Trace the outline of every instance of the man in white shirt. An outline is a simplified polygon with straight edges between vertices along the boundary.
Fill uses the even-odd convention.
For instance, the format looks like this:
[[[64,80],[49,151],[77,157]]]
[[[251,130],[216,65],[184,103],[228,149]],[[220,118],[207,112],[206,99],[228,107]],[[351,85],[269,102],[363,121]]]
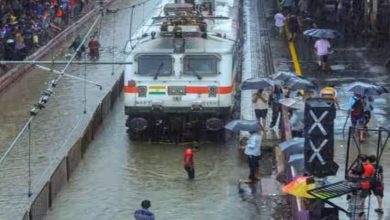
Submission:
[[[275,25],[278,29],[280,36],[284,35],[283,34],[286,17],[282,14],[284,13],[279,12],[277,13],[276,13],[274,17],[275,21]]]
[[[315,42],[314,46],[316,53],[319,59],[318,62],[319,68],[323,69],[321,70],[326,70],[327,66],[328,56],[329,55],[331,50],[331,46],[328,40],[324,39],[319,39]]]

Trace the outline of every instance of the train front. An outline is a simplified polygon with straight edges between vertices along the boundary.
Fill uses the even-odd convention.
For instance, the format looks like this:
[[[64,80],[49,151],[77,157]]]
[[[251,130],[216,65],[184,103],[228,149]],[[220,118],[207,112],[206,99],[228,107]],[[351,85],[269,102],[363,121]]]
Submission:
[[[200,17],[198,13],[203,13],[204,7],[199,9],[192,4],[169,4],[164,7],[165,16],[161,18],[157,29],[152,28],[148,35],[142,39],[129,56],[129,61],[134,63],[125,69],[125,112],[128,117],[126,124],[128,128],[129,137],[133,140],[174,142],[193,141],[198,141],[206,135],[208,139],[218,140],[222,138],[224,133],[223,126],[229,118],[234,102],[234,82],[236,65],[233,61],[233,52],[236,44],[234,40],[229,39],[220,34],[211,34],[207,31],[210,22],[205,21],[204,16]],[[213,7],[210,3],[207,7]]]

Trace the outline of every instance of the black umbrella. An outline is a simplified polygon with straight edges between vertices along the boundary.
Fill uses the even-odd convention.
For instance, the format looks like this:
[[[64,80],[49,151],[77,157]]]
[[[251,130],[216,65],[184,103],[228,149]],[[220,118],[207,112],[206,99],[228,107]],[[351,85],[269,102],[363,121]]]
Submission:
[[[286,87],[291,90],[305,90],[303,91],[313,90],[317,88],[317,86],[312,82],[308,80],[300,78],[292,78],[286,82]]]
[[[257,131],[261,129],[261,125],[259,124],[257,120],[234,120],[225,125],[225,129],[227,129],[234,132],[241,131],[247,131],[251,132],[253,131]]]
[[[266,78],[250,78],[246,80],[244,80],[241,84],[241,90],[252,90],[257,89],[255,90],[268,88],[274,86],[274,81],[270,79]]]
[[[329,29],[320,29],[316,28],[314,29],[309,29],[303,32],[304,35],[312,37],[328,39],[333,39],[338,38],[342,36],[342,34],[335,30]]]
[[[296,74],[297,73],[286,71],[279,71],[278,73],[271,75],[271,78],[275,80],[280,80],[285,82],[293,78],[298,78]]]
[[[383,86],[379,86],[372,84],[361,82],[356,82],[349,84],[346,88],[347,91],[359,94],[363,96],[366,95],[380,95],[384,93],[389,93],[389,91],[385,88]]]

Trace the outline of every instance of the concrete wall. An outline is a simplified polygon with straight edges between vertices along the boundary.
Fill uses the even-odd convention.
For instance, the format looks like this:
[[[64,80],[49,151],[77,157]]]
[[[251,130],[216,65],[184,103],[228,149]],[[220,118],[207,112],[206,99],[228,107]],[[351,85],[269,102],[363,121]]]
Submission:
[[[43,219],[47,211],[52,205],[55,198],[61,189],[68,181],[70,176],[76,168],[86,150],[96,134],[104,119],[105,118],[123,89],[124,73],[122,72],[121,76],[115,83],[111,90],[105,96],[95,110],[89,124],[84,130],[82,134],[65,155],[39,193],[32,198],[31,204],[22,219],[25,220],[39,220]]]

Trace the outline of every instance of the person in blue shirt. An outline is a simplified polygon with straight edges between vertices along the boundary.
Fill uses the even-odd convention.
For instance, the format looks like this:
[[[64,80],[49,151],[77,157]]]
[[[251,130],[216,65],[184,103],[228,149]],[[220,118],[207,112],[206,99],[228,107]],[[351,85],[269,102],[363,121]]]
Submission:
[[[155,218],[154,213],[148,210],[151,206],[151,202],[148,200],[143,200],[141,203],[141,209],[139,209],[134,212],[134,216],[135,220],[155,220]]]
[[[349,101],[348,108],[348,112],[351,116],[351,123],[354,128],[357,125],[364,125],[364,101],[363,97],[359,94],[355,93],[350,99]]]
[[[349,101],[348,114],[350,114],[352,127],[356,128],[357,130],[360,143],[361,142],[365,141],[365,136],[364,131],[363,129],[365,125],[364,106],[364,100],[362,95],[356,93],[351,97]]]
[[[261,154],[261,147],[262,137],[260,133],[261,132],[261,128],[258,129],[260,130],[250,132],[250,136],[245,147],[244,153],[247,157],[248,159],[249,171],[249,175],[247,183],[253,183],[259,180],[256,177],[256,173],[259,167],[259,162]]]

